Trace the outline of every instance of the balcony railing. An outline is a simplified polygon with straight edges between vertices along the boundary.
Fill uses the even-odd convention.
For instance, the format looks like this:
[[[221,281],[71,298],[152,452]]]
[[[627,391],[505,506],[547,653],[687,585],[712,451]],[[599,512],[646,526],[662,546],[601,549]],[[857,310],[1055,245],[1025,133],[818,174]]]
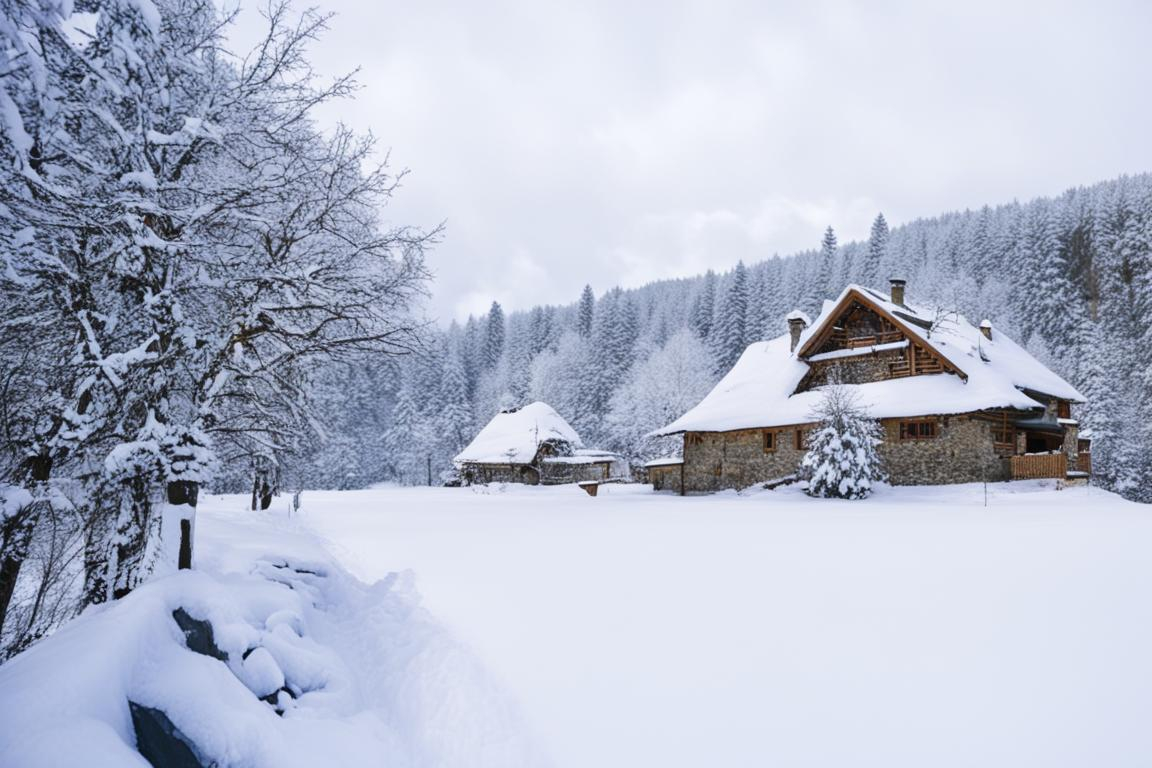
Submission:
[[[1076,467],[1076,471],[1087,474],[1091,474],[1091,468],[1092,464],[1091,459],[1091,453],[1082,452],[1077,455]]]
[[[1067,457],[1063,452],[1048,454],[1033,454],[1010,457],[1011,479],[1031,479],[1054,478],[1064,479],[1067,475]]]

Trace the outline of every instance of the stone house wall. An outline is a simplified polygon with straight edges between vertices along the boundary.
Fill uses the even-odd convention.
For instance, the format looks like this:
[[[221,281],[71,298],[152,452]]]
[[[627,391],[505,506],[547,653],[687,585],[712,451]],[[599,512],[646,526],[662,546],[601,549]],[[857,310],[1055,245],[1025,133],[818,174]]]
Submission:
[[[806,451],[795,447],[795,431],[799,426],[768,430],[757,429],[728,432],[694,432],[685,434],[684,457],[684,482],[688,492],[707,492],[733,488],[741,488],[786,476],[795,473]],[[764,431],[777,432],[776,447],[773,452],[765,452],[763,447]]]
[[[796,391],[803,392],[828,384],[831,378],[838,378],[842,384],[862,384],[882,381],[891,379],[891,364],[899,360],[906,350],[888,350],[869,354],[808,363],[810,368]]]
[[[542,462],[539,468],[533,465],[516,465],[465,463],[460,471],[466,485],[493,483],[512,483],[534,485],[542,484],[546,485],[572,483],[582,481],[606,479],[610,474],[610,462],[571,463],[553,462]]]
[[[679,494],[680,490],[681,464],[670,465],[647,468],[647,479],[653,485],[653,489],[657,491],[667,490]]]
[[[610,476],[610,462],[580,463],[572,463],[544,461],[541,466],[543,471],[542,483],[546,485],[571,483],[585,481],[604,480]]]
[[[1004,480],[1008,478],[1005,462],[995,453],[991,423],[963,415],[936,417],[937,433],[935,439],[899,440],[899,419],[881,421],[886,437],[879,450],[891,483],[897,485],[946,484]],[[796,473],[806,450],[795,448],[795,426],[771,430],[777,433],[776,451],[763,451],[763,429],[722,432],[686,433],[684,449],[684,482],[688,492],[710,492],[733,488],[743,488]],[[801,425],[805,430],[814,425]]]
[[[965,415],[935,417],[937,437],[920,440],[899,440],[899,419],[881,421],[886,441],[878,448],[892,485],[954,484],[958,483],[1007,480],[1008,476],[1006,463],[995,452],[991,423]]]
[[[535,485],[540,484],[540,474],[536,468],[528,465],[488,464],[472,463],[464,463],[460,471],[465,485],[495,483],[513,483]]]

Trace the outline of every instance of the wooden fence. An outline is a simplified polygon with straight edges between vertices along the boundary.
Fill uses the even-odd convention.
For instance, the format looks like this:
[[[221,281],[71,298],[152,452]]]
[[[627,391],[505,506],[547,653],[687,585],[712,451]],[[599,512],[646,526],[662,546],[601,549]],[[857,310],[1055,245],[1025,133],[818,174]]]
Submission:
[[[1012,479],[1066,478],[1067,474],[1067,459],[1066,454],[1062,453],[1015,456],[1010,457]]]

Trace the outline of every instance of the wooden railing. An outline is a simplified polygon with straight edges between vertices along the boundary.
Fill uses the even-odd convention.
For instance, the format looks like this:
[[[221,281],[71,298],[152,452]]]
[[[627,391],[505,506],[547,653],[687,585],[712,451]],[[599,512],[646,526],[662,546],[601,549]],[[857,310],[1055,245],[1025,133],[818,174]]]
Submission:
[[[1091,474],[1091,453],[1082,452],[1077,454],[1076,469],[1077,471],[1082,473]]]
[[[1051,454],[1036,454],[1010,457],[1011,475],[1012,479],[1066,478],[1067,472],[1067,457],[1063,452]]]
[[[843,341],[847,348],[857,348],[875,346],[881,344],[891,343],[901,341],[903,337],[899,331],[891,331],[887,332],[882,332],[872,335],[849,337],[844,337]]]

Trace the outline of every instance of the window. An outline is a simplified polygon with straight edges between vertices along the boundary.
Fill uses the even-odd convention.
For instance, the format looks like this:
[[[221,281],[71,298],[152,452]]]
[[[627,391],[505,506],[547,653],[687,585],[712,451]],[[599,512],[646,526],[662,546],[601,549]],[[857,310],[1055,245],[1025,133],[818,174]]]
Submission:
[[[801,451],[805,450],[807,438],[807,430],[797,428],[794,432],[794,450]]]
[[[1059,400],[1057,403],[1057,417],[1063,419],[1071,419],[1071,406],[1069,401]]]
[[[935,420],[920,420],[916,421],[904,421],[900,422],[900,440],[914,440],[931,439],[937,437],[937,425]]]
[[[703,442],[703,436],[698,433],[687,433],[686,438],[686,443],[689,445],[701,445]]]
[[[767,453],[776,452],[777,436],[777,432],[765,430],[763,433],[763,451]]]

